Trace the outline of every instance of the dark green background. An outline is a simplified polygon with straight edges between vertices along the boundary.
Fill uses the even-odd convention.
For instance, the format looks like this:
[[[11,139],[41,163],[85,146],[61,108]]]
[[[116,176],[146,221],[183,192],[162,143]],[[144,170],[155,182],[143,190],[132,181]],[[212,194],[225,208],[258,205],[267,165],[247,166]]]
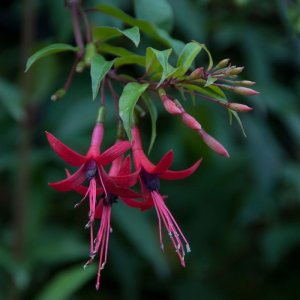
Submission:
[[[229,125],[226,111],[199,98],[194,108],[190,101],[184,104],[187,110],[198,118],[205,129],[223,143],[232,155],[228,160],[219,157],[205,147],[199,137],[175,118],[161,113],[158,124],[158,138],[151,157],[155,161],[172,147],[175,153],[174,168],[185,168],[201,156],[205,160],[195,175],[183,181],[162,184],[162,192],[169,195],[167,204],[189,240],[193,252],[186,257],[188,268],[182,269],[166,235],[165,240],[166,251],[163,255],[159,248],[156,216],[154,210],[144,213],[130,209],[120,203],[114,206],[108,264],[103,272],[100,293],[94,289],[96,261],[86,272],[82,267],[88,256],[88,231],[83,229],[87,219],[87,205],[77,210],[72,207],[81,197],[73,193],[61,194],[49,188],[46,182],[58,180],[64,176],[65,163],[59,160],[46,143],[44,131],[48,130],[83,154],[87,149],[98,102],[92,102],[88,72],[76,76],[71,88],[62,101],[55,103],[50,101],[51,94],[62,86],[72,62],[72,54],[57,55],[42,60],[27,74],[23,73],[24,56],[52,42],[73,42],[70,17],[61,0],[25,1],[1,1],[0,14],[0,215],[0,299],[163,299],[167,300],[200,299],[210,300],[253,299],[275,300],[300,299],[299,283],[300,279],[300,79],[299,75],[300,53],[300,5],[298,0],[223,0],[169,0],[175,15],[166,22],[157,15],[144,13],[150,8],[141,0],[136,8],[140,17],[150,18],[172,32],[173,36],[187,42],[194,39],[207,45],[216,61],[229,57],[234,65],[246,66],[241,78],[257,81],[256,88],[261,94],[252,98],[238,97],[228,94],[228,98],[254,107],[254,111],[241,116],[248,138],[244,138],[237,124]],[[106,146],[113,142],[115,132],[114,116],[108,114],[105,139]],[[29,32],[23,19],[34,21],[34,42],[24,46],[24,38]],[[93,22],[118,26],[122,25],[102,15],[93,16]],[[135,13],[132,1],[109,1],[117,4],[130,14]],[[208,64],[203,52],[198,60],[199,66]],[[149,120],[147,116],[142,123],[146,133]]]

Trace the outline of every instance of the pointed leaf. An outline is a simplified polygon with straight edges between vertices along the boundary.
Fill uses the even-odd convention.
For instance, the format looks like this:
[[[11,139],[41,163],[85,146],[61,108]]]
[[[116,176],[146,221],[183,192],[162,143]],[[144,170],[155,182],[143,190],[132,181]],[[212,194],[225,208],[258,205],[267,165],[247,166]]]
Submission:
[[[95,54],[91,61],[91,68],[90,73],[92,82],[92,86],[93,100],[95,99],[98,93],[101,81],[111,68],[116,60],[108,61],[106,61],[103,56],[99,55],[100,54]]]
[[[99,26],[94,28],[93,29],[93,39],[96,41],[103,41],[101,42],[117,37],[124,36],[131,40],[135,45],[136,47],[139,45],[140,39],[140,35],[139,28],[136,26],[123,30],[120,29],[115,27]]]
[[[135,64],[140,66],[145,67],[145,58],[146,57],[134,54],[133,55],[129,55],[120,57],[115,60],[115,64],[114,65],[116,68],[121,66],[131,64]]]
[[[151,137],[149,146],[148,150],[148,154],[150,153],[154,144],[156,138],[157,132],[156,132],[157,114],[157,109],[153,102],[147,93],[144,93],[142,97],[144,102],[146,105],[148,109],[150,115],[151,123]]]
[[[186,89],[197,92],[200,94],[204,94],[203,95],[211,98],[216,99],[223,102],[228,103],[228,102],[224,93],[219,87],[211,85],[206,87],[200,86],[201,85],[187,84],[183,84],[182,87],[184,87]]]
[[[207,69],[208,70],[210,70],[213,66],[213,60],[210,52],[206,46],[205,44],[201,44],[196,41],[193,41],[193,42],[198,44],[204,49],[207,54],[209,58],[209,63]]]
[[[239,117],[238,113],[235,111],[230,109],[228,110],[230,114],[229,117],[230,115],[230,124],[232,124],[232,116],[234,116],[234,117],[237,121],[243,133],[244,137],[248,137],[247,136],[244,129],[241,119]]]
[[[175,73],[174,77],[175,76],[181,76],[185,74],[191,66],[196,57],[202,49],[203,47],[199,43],[191,42],[187,44],[186,44],[181,53],[177,61],[177,65],[176,66],[181,68]]]
[[[148,47],[146,53],[146,70],[151,72],[152,70],[155,72],[159,71],[159,69],[161,70],[161,74],[160,79],[158,86],[166,79],[172,75],[176,70],[175,68],[171,66],[168,62],[169,57],[173,49],[169,49],[161,51],[150,47]],[[160,66],[160,68],[157,67]]]
[[[204,86],[205,87],[207,87],[211,85],[216,81],[217,81],[218,78],[213,77],[210,75],[208,75],[206,82]]]
[[[48,55],[56,53],[68,51],[72,51],[75,52],[79,50],[79,48],[71,45],[60,43],[56,43],[58,44],[53,44],[46,47],[36,52],[31,56],[29,58],[27,61],[26,66],[25,72],[27,72],[32,65],[38,60]]]
[[[184,45],[181,41],[172,38],[166,31],[162,29],[158,29],[153,23],[143,20],[136,19],[125,13],[121,10],[113,6],[108,5],[104,4],[99,4],[101,5],[96,5],[95,9],[101,12],[114,17],[120,20],[126,24],[132,26],[137,26],[139,29],[150,37],[162,43],[168,47],[172,47],[178,56]]]
[[[149,84],[141,84],[134,82],[132,82],[127,84],[124,88],[119,101],[119,109],[120,117],[123,122],[123,125],[129,139],[131,142],[131,129],[133,121],[133,118],[134,108],[138,100],[145,91],[148,88]]]

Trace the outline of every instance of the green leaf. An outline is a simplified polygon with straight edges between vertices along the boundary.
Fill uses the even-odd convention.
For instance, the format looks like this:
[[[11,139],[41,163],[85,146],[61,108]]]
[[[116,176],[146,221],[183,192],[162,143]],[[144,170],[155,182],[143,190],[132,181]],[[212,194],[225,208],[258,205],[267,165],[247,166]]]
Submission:
[[[162,28],[169,32],[172,30],[174,18],[172,8],[167,0],[152,0],[150,6],[148,0],[135,0],[134,2],[135,14],[138,19],[143,19],[151,22],[160,28]]]
[[[134,64],[141,65],[139,66],[145,67],[145,58],[146,57],[134,54],[133,55],[129,55],[120,57],[115,60],[115,62],[114,66],[117,67],[124,66],[122,65]]]
[[[1,79],[0,80],[0,102],[11,116],[17,121],[20,121],[24,116],[24,111],[22,110],[21,101],[21,94],[19,88],[15,85],[5,80]]]
[[[207,87],[213,84],[218,78],[215,78],[210,75],[208,75],[206,82],[204,86],[205,87]]]
[[[135,53],[128,50],[122,47],[118,47],[103,43],[102,45],[101,43],[101,47],[99,47],[98,51],[105,53],[108,53],[116,56],[123,57],[121,56],[135,55]]]
[[[146,105],[148,109],[150,115],[151,123],[151,137],[149,146],[148,150],[148,154],[150,154],[151,151],[155,141],[157,133],[156,129],[157,115],[157,109],[153,102],[150,98],[148,94],[149,93],[144,93],[142,97],[144,102]]]
[[[93,28],[93,39],[97,41],[103,41],[101,42],[117,37],[119,37],[123,35],[132,41],[137,47],[140,41],[140,36],[139,27],[135,26],[131,28],[123,30],[114,27],[100,26],[98,27]]]
[[[182,84],[182,88],[183,86],[185,89],[198,92],[198,93],[203,95],[205,99],[205,96],[224,102],[228,102],[225,95],[221,89],[219,87],[211,85],[206,87],[198,86],[200,85],[188,84]]]
[[[101,12],[114,17],[120,20],[126,24],[130,26],[136,26],[143,32],[153,39],[157,40],[168,47],[172,47],[178,56],[184,45],[185,44],[180,41],[172,38],[166,31],[162,29],[158,29],[155,25],[147,21],[143,20],[136,19],[125,13],[121,10],[115,7],[109,5],[102,4],[96,5],[95,9]]]
[[[213,66],[213,60],[210,52],[206,46],[205,44],[201,44],[196,41],[193,41],[193,42],[198,44],[204,49],[207,54],[209,58],[209,62],[207,70],[210,70]]]
[[[106,61],[103,56],[99,55],[100,54],[95,54],[91,61],[91,66],[90,73],[92,82],[92,86],[93,100],[95,99],[98,93],[101,81],[111,68],[116,60],[108,61]]]
[[[53,300],[51,299],[59,300],[63,300],[70,299],[73,294],[78,290],[87,282],[96,275],[96,265],[92,265],[88,267],[88,268],[84,270],[82,265],[70,268],[60,273],[51,281],[47,284],[45,288],[36,299],[39,300]]]
[[[232,124],[232,116],[234,116],[234,117],[237,121],[243,133],[244,137],[247,137],[241,120],[239,117],[238,113],[236,111],[229,109],[228,110],[229,112],[230,124]]]
[[[27,60],[25,72],[27,72],[32,65],[38,60],[42,58],[51,54],[68,51],[72,51],[75,52],[79,50],[79,48],[71,45],[60,43],[56,43],[58,44],[53,44],[46,47],[36,52],[31,56]]]
[[[168,62],[169,57],[173,49],[169,49],[161,51],[150,47],[148,47],[146,53],[146,71],[149,72],[153,71],[155,72],[159,72],[161,73],[160,80],[158,84],[158,86],[165,80],[173,74],[177,69],[171,66]]]
[[[186,44],[181,53],[177,61],[177,67],[181,68],[177,71],[175,76],[180,76],[184,75],[191,66],[194,60],[199,53],[202,49],[203,47],[199,43],[191,42],[187,44]]]
[[[148,88],[149,84],[141,84],[134,82],[129,82],[124,88],[119,100],[119,111],[120,117],[123,122],[123,125],[129,139],[130,141],[131,139],[131,129],[133,120],[133,116],[134,108],[137,102],[140,97],[145,91]]]

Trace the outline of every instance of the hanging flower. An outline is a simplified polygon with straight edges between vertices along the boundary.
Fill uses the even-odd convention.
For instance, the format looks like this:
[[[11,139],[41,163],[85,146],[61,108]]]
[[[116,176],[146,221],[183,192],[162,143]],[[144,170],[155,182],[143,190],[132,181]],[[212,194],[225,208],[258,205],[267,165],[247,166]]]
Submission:
[[[199,160],[189,168],[181,171],[176,171],[168,170],[173,161],[173,151],[171,150],[165,154],[161,160],[155,165],[149,161],[143,150],[139,131],[137,127],[132,127],[132,146],[134,162],[136,168],[141,170],[139,175],[142,193],[143,202],[140,208],[144,210],[154,206],[158,217],[159,233],[161,248],[164,249],[162,234],[162,223],[164,224],[180,260],[182,266],[185,266],[184,258],[186,253],[191,252],[190,247],[188,242],[174,218],[165,203],[164,198],[160,193],[160,179],[167,180],[177,180],[185,178],[191,175],[198,167],[201,161]]]

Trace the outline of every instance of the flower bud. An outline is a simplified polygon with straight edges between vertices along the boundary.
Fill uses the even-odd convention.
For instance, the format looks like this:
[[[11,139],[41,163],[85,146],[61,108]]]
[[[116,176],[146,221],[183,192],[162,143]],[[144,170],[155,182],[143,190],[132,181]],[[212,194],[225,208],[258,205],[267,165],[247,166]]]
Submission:
[[[198,131],[198,132],[205,144],[214,151],[220,155],[225,157],[227,158],[231,157],[230,156],[228,152],[223,145],[214,138],[207,133],[202,129]]]
[[[219,68],[223,68],[227,66],[230,60],[229,58],[225,59],[224,59],[219,62],[218,63],[215,67],[216,68],[221,69]]]
[[[202,128],[199,122],[193,117],[187,113],[185,112],[184,111],[181,115],[181,118],[184,124],[185,124],[192,129],[198,131],[202,129]]]
[[[51,96],[51,100],[53,101],[56,101],[60,99],[66,94],[66,90],[63,88],[62,88],[58,90]]]
[[[226,90],[228,90],[241,95],[246,96],[250,96],[259,94],[260,93],[252,89],[240,86],[231,86],[223,84],[219,84],[218,86]]]
[[[179,106],[177,106],[175,102],[167,97],[166,95],[161,95],[161,99],[165,108],[167,112],[173,115],[177,115],[182,113],[183,111],[183,109]]]
[[[77,73],[82,73],[84,70],[86,66],[86,63],[83,61],[79,61],[81,62],[77,62],[79,63],[77,64],[75,69]]]
[[[247,80],[243,80],[242,82],[241,80],[239,84],[242,86],[248,86],[246,87],[254,85],[256,82],[251,81]]]
[[[235,67],[237,68],[232,68],[234,69],[230,70],[229,74],[232,75],[237,75],[243,71],[244,67]]]
[[[243,104],[237,103],[230,103],[226,106],[230,109],[234,110],[238,112],[247,112],[253,110],[253,108]]]
[[[197,68],[193,71],[191,72],[189,76],[187,76],[187,79],[190,80],[196,79],[200,79],[205,77],[204,70],[204,68],[202,67],[198,67],[200,68]]]

